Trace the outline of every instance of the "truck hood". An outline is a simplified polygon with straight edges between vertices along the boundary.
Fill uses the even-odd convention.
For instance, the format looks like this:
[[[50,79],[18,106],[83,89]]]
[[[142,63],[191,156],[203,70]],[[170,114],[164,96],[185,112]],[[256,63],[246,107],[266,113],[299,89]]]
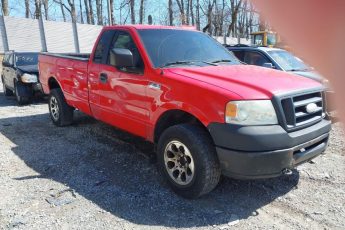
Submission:
[[[18,69],[24,73],[37,74],[38,74],[38,66],[36,65],[28,65],[26,66],[17,66],[17,70]]]
[[[293,71],[295,72],[290,72],[290,73],[299,75],[319,82],[322,83],[323,77],[321,75],[314,71]]]
[[[281,71],[274,70],[267,68],[260,67],[249,65],[226,65],[222,66],[199,67],[187,68],[172,68],[168,70],[173,73],[198,81],[200,81],[221,88],[225,89],[240,96],[245,99],[271,99],[273,95],[283,94],[295,91],[300,91],[310,89],[321,88],[322,86],[317,82],[304,77],[297,76]]]

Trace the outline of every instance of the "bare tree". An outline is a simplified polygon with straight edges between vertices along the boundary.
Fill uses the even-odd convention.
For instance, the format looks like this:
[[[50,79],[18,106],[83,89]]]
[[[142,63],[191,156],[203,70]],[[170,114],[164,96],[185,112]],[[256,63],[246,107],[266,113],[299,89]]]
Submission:
[[[83,13],[82,7],[82,3],[81,0],[79,0],[80,12],[80,20],[81,18],[80,22],[83,24],[84,24]]]
[[[29,0],[25,0],[25,17],[28,18],[30,17],[30,4]]]
[[[186,9],[187,7],[186,12],[186,24],[189,25],[190,23],[190,4],[189,6],[190,2],[191,1],[187,0],[187,2]]]
[[[66,20],[65,9],[69,10],[65,4],[64,5],[63,0],[53,0],[54,2],[60,6],[61,13],[63,17],[63,21],[66,22]]]
[[[84,5],[85,9],[86,17],[87,24],[91,24],[91,18],[88,2],[88,0],[84,0]]]
[[[169,21],[169,25],[172,26],[173,26],[173,5],[172,0],[168,0],[168,7]]]
[[[212,26],[213,12],[213,8],[216,3],[216,0],[212,1],[212,2],[209,0],[208,3],[207,7],[207,11],[206,12],[202,9],[204,8],[200,8],[207,17],[207,25],[203,28],[203,32],[209,31],[207,32],[210,34],[212,34]]]
[[[135,24],[135,10],[134,5],[135,7],[135,1],[133,0],[129,0],[130,4],[130,8],[131,20],[131,24]]]
[[[8,0],[1,0],[2,10],[3,16],[8,16],[9,14],[8,4]]]
[[[142,24],[143,24],[144,12],[144,7],[145,1],[143,0],[140,1],[139,16],[139,23]]]
[[[230,35],[231,32],[233,36],[236,36],[237,34],[236,27],[238,14],[240,6],[241,6],[242,0],[230,0],[231,8],[231,22],[228,28],[227,36],[231,36]]]
[[[103,25],[103,21],[102,10],[102,1],[100,0],[96,0],[96,8],[97,20],[97,24],[99,25]]]
[[[181,24],[184,25],[186,24],[186,18],[184,6],[184,1],[182,0],[176,0],[177,3],[179,8],[181,21]]]
[[[41,0],[35,0],[35,9],[34,18],[36,19],[40,18],[41,14]]]
[[[43,2],[43,4],[45,16],[45,19],[48,20],[49,18],[48,12],[49,6],[48,7],[49,3],[49,0],[43,0],[42,4]]]
[[[221,3],[218,3],[217,0],[215,0],[214,3],[215,3],[212,23],[213,25],[213,31],[212,31],[215,36],[222,36],[224,28],[223,29],[224,22],[226,19],[227,16],[229,16],[225,14],[226,2],[225,0],[222,0]]]
[[[64,21],[66,21],[65,11],[64,11],[65,9],[70,13],[71,19],[73,23],[77,22],[77,18],[75,4],[74,0],[67,0],[68,6],[65,4],[64,4],[63,0],[52,0],[56,3],[60,5],[60,6]]]
[[[68,4],[69,4],[70,8],[66,8],[68,7],[65,8],[70,12],[72,22],[74,23],[77,22],[77,18],[75,4],[74,0],[67,0]]]
[[[60,0],[60,5],[61,11],[63,18],[64,22],[66,22],[66,17],[63,4],[62,1],[63,0]]]
[[[247,5],[247,1],[245,0],[242,7],[242,11],[241,9],[238,13],[238,19],[239,17],[238,24],[238,32],[240,37],[243,37],[246,31],[247,11],[246,13]]]
[[[199,0],[197,0],[196,11],[196,24],[197,30],[200,30],[201,29],[200,20],[200,4]]]
[[[93,0],[89,0],[89,11],[91,20],[91,24],[93,24],[94,26],[95,22],[93,10],[92,1]]]
[[[194,10],[193,4],[193,0],[189,0],[190,10],[191,19],[193,27],[195,25]]]
[[[110,5],[111,19],[111,25],[114,25],[115,23],[114,7],[114,0],[110,0]]]

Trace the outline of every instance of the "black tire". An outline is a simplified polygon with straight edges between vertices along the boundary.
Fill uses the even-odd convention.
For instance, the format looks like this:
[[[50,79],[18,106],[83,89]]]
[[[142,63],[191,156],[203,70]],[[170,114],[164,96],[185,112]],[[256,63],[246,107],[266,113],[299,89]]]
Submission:
[[[184,198],[193,199],[197,198],[212,191],[217,185],[220,179],[221,171],[215,148],[210,136],[203,128],[195,125],[187,124],[182,124],[180,125],[173,126],[165,130],[159,140],[157,148],[157,160],[160,171],[168,182],[173,191]],[[174,145],[175,141],[182,143],[188,149],[182,151],[184,156],[184,152],[187,151],[192,157],[194,171],[189,178],[192,178],[188,184],[183,184],[176,182],[173,178],[175,171],[170,176],[168,168],[174,168],[175,166],[171,167],[171,162],[167,163],[166,159],[169,154],[166,154],[166,149]],[[176,161],[181,163],[181,159]],[[183,172],[180,177],[182,178]],[[188,162],[185,159],[184,162]],[[190,159],[188,159],[189,164]]]
[[[31,97],[23,96],[19,96],[18,89],[20,87],[26,87],[19,84],[21,83],[16,82],[14,86],[15,88],[15,94],[16,100],[19,105],[25,105],[30,103],[31,99]]]
[[[62,92],[61,89],[57,88],[58,89],[52,89],[50,93],[48,105],[51,119],[54,124],[59,127],[71,125],[73,122],[73,116],[74,108],[68,105]]]
[[[3,91],[5,96],[13,96],[13,91],[12,91],[9,89],[7,87],[4,81],[3,77],[2,76]]]

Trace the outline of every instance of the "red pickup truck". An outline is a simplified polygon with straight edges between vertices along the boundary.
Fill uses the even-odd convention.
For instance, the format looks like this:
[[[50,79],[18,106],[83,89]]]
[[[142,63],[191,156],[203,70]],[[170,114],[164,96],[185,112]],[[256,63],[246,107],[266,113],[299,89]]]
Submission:
[[[45,93],[50,95],[49,108],[51,119],[56,126],[64,126],[73,123],[73,111],[77,109],[106,123],[142,137],[155,144],[158,165],[163,175],[176,193],[187,198],[196,198],[211,191],[218,183],[221,174],[231,177],[246,179],[275,177],[284,174],[294,167],[323,153],[327,147],[331,125],[325,114],[324,89],[319,83],[309,79],[265,68],[241,64],[234,56],[218,43],[203,33],[189,29],[158,26],[129,26],[104,27],[91,54],[60,54],[42,53],[39,57],[39,74],[41,83]]]

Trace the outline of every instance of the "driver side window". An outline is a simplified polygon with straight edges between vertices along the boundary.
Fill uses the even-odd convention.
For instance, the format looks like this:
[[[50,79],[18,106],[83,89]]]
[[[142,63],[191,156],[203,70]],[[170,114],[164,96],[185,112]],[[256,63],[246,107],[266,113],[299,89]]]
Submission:
[[[110,47],[109,53],[108,56],[108,64],[113,65],[111,66],[116,66],[115,60],[113,60],[112,55],[110,55],[111,50],[115,48],[119,48],[126,49],[130,50],[133,56],[133,60],[134,66],[128,70],[137,72],[142,73],[144,69],[144,64],[138,49],[129,33],[125,32],[119,32],[118,36],[116,36]]]

